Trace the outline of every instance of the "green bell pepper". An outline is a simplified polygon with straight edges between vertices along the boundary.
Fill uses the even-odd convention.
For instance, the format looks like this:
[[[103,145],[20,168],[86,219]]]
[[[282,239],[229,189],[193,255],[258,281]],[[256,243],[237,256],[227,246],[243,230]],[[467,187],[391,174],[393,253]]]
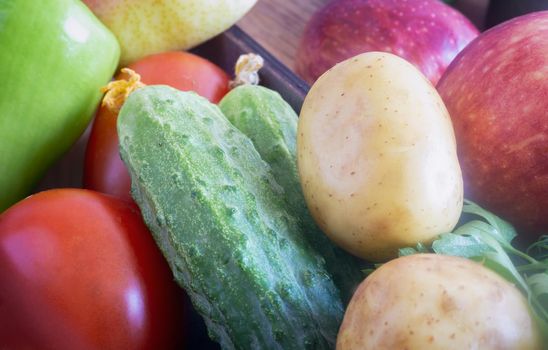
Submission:
[[[118,65],[120,50],[114,35],[98,20],[84,4],[77,0],[0,0],[0,212],[30,193],[35,185],[49,167],[73,144],[86,128],[101,97],[100,87],[109,81]]]

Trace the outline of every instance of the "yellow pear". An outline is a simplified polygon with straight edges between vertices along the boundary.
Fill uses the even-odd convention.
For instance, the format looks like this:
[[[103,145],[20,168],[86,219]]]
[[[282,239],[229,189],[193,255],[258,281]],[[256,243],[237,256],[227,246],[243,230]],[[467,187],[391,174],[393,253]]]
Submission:
[[[116,36],[121,45],[121,56],[120,65],[122,66],[141,58],[147,55],[172,50],[187,50],[223,32],[236,22],[251,9],[257,0],[113,0],[83,0],[90,8]]]

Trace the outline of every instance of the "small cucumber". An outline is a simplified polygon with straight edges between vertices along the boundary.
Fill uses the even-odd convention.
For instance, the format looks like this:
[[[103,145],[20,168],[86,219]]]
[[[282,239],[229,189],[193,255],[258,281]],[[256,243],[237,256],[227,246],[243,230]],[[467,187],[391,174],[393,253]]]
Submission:
[[[296,221],[287,211],[280,195],[283,191],[271,175],[269,166],[262,160],[249,139],[229,123],[217,106],[192,92],[183,92],[164,86],[147,86],[132,93],[120,111],[118,123],[121,156],[128,167],[132,180],[132,192],[154,237],[169,263],[176,279],[186,290],[198,312],[204,317],[211,337],[227,349],[333,349],[344,311],[338,291],[325,268],[323,258],[304,240]]]
[[[222,111],[232,124],[250,138],[260,155],[271,167],[275,179],[284,189],[284,198],[289,212],[299,219],[299,223],[308,241],[326,260],[326,267],[341,292],[341,296],[345,303],[349,301],[358,285],[364,279],[364,274],[360,268],[360,261],[333,244],[315,223],[307,208],[300,184],[296,160],[296,137],[298,116],[288,103],[276,92],[262,86],[246,84],[237,87],[230,91],[222,100],[219,105]]]

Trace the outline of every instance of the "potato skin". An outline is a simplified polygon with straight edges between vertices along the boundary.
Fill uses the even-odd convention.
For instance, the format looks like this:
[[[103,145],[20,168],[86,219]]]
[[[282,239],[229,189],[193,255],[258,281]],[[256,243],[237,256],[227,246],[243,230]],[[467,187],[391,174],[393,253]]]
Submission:
[[[393,260],[381,266],[361,283],[348,306],[337,340],[337,350],[400,349],[419,350],[440,349],[448,350],[479,349],[484,350],[495,349],[499,350],[542,349],[539,331],[529,313],[527,303],[516,287],[482,265],[463,258],[431,254],[418,254]]]
[[[397,249],[404,246],[414,246],[418,242],[427,243],[439,234],[453,229],[461,213],[463,191],[462,176],[457,158],[454,133],[448,113],[441,99],[432,85],[413,65],[398,57],[389,53],[369,52],[340,63],[320,77],[312,87],[305,100],[300,115],[298,127],[298,168],[307,205],[318,224],[333,241],[351,253],[367,260],[384,261],[397,255]]]

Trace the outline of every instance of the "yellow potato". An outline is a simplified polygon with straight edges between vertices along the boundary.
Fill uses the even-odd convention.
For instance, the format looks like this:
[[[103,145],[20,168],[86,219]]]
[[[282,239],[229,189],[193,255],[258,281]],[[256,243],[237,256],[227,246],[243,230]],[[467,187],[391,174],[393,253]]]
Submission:
[[[304,194],[310,211],[320,226],[333,241],[351,253],[368,260],[381,261],[395,256],[398,248],[432,240],[438,234],[449,231],[455,226],[461,213],[463,192],[462,176],[457,158],[454,133],[448,113],[441,99],[432,85],[414,66],[397,56],[386,53],[371,52],[356,56],[337,65],[319,78],[308,93],[301,111],[298,127],[298,167]]]
[[[484,350],[533,350],[542,348],[540,333],[529,312],[527,302],[516,287],[481,265],[463,258],[431,254],[421,254],[396,259],[384,264],[361,283],[348,306],[337,339],[337,350],[380,350],[389,349],[428,350],[432,349],[455,350],[473,349]]]

